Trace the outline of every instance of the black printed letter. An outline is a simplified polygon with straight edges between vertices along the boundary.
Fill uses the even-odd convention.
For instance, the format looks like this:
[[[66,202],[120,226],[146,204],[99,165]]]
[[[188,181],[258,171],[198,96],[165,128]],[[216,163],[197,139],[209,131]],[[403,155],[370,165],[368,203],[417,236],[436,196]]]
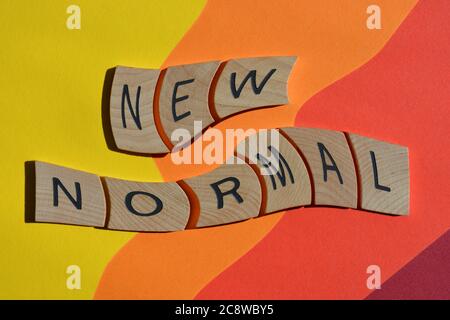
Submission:
[[[153,194],[147,192],[141,191],[132,191],[127,194],[125,198],[125,204],[128,210],[132,213],[139,216],[150,216],[158,214],[163,208],[163,204],[161,200],[156,196]],[[136,196],[137,195],[143,195],[147,196],[151,198],[155,201],[156,207],[153,211],[147,213],[143,213],[139,212],[133,207],[132,202],[134,196]]]
[[[71,195],[67,189],[58,178],[54,177],[53,178],[53,204],[56,208],[59,204],[58,187],[62,188],[61,189],[72,203],[78,210],[82,210],[82,204],[81,187],[79,182],[75,182],[76,195],[76,199]]]
[[[189,95],[185,95],[180,97],[177,97],[177,91],[179,86],[188,84],[194,82],[195,79],[190,79],[188,80],[187,80],[176,82],[174,88],[172,96],[172,112],[173,118],[175,122],[180,120],[190,115],[191,113],[192,112],[188,111],[180,115],[179,116],[176,112],[176,103],[189,99]]]
[[[270,71],[264,78],[261,82],[259,86],[257,86],[256,81],[256,70],[251,70],[244,79],[241,83],[238,89],[236,89],[236,72],[231,73],[230,82],[231,90],[233,95],[235,99],[239,98],[240,95],[246,83],[250,78],[251,80],[251,84],[253,92],[257,95],[259,95],[262,91],[267,82],[271,76],[275,73],[276,69],[271,69]]]
[[[139,106],[140,96],[141,86],[138,86],[137,90],[136,99],[136,112],[133,110],[129,93],[129,90],[128,85],[125,84],[123,87],[122,98],[121,103],[122,123],[124,128],[127,128],[126,122],[125,111],[125,98],[127,101],[128,107],[135,123],[137,127],[141,130],[142,130],[140,119],[139,110]]]
[[[335,171],[338,177],[340,184],[343,184],[343,180],[340,172],[333,158],[327,149],[323,144],[319,142],[318,145],[317,143],[320,152],[323,168],[323,173],[324,181],[327,182],[327,172],[328,170],[333,171]],[[325,157],[325,153],[332,163],[332,165],[327,165]]]
[[[279,169],[276,172],[276,174],[281,183],[282,187],[286,187],[286,177],[285,173],[284,166],[286,166],[289,176],[291,183],[294,184],[294,178],[291,170],[289,165],[283,156],[279,152],[276,148],[272,146],[268,146],[269,151],[271,151],[275,156],[278,162]],[[272,171],[272,167],[274,167],[270,161],[259,153],[256,155],[257,159],[261,161],[264,167],[268,169],[270,173],[271,171],[270,177],[272,184],[274,190],[278,189],[277,188],[276,182],[274,177],[274,173]]]
[[[392,188],[385,186],[379,184],[378,169],[377,167],[375,153],[372,151],[370,151],[371,158],[372,164],[373,173],[374,177],[374,182],[375,188],[383,191],[390,192]]]
[[[242,197],[237,193],[237,191],[240,186],[240,181],[235,177],[227,177],[210,185],[213,189],[215,193],[217,198],[218,208],[219,209],[223,208],[223,200],[224,196],[231,194],[232,194],[238,203],[242,203],[243,201]],[[224,192],[220,190],[219,185],[220,185],[226,182],[231,182],[235,185],[229,190]]]

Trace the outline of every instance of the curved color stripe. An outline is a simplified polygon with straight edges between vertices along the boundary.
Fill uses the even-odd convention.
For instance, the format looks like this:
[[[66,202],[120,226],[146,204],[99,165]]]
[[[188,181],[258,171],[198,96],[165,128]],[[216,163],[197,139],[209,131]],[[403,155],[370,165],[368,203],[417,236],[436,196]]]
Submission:
[[[14,1],[0,1],[2,49],[0,51],[2,120],[0,131],[1,164],[0,203],[1,246],[0,269],[0,299],[92,299],[105,267],[118,250],[133,237],[133,233],[109,232],[92,228],[28,224],[24,222],[24,162],[39,159],[105,175],[152,181],[162,180],[154,160],[142,157],[135,157],[108,150],[102,128],[102,88],[106,70],[118,64],[158,68],[202,10],[204,1],[191,2],[175,0],[152,2],[145,0],[123,1],[57,1],[51,0],[31,1],[18,0]],[[69,290],[66,286],[66,268],[75,264],[81,268],[81,290]],[[81,11],[81,30],[70,30],[66,28],[67,9],[71,3],[78,5]]]
[[[448,58],[450,54],[450,26],[448,22],[449,2],[445,0],[422,1],[418,4],[383,50],[367,64],[343,79],[337,82],[308,101],[298,114],[295,124],[309,126],[317,126],[354,132],[402,144],[409,147],[411,171],[411,216],[399,218],[365,213],[360,211],[325,208],[300,209],[287,213],[270,234],[245,256],[203,289],[197,298],[364,298],[371,292],[366,286],[368,266],[373,264],[381,266],[382,281],[386,280],[450,227],[450,216],[448,212],[450,204],[450,172],[447,167],[450,151],[445,145],[450,133],[450,120],[448,113],[450,98],[450,64]]]
[[[236,57],[275,55],[298,55],[298,61],[289,82],[290,105],[247,113],[232,117],[217,126],[221,130],[228,128],[264,128],[288,126],[292,124],[300,105],[314,94],[367,61],[381,49],[417,1],[376,1],[383,9],[383,30],[369,31],[366,27],[366,9],[373,1],[351,0],[335,2],[323,1],[257,1],[243,1],[210,1],[201,16],[165,62],[165,66],[212,60],[222,60]],[[110,262],[98,287],[95,298],[193,298],[197,292],[216,276],[248,251],[270,231],[282,215],[276,214],[250,221],[221,227],[168,234],[139,234],[124,247]],[[175,166],[169,156],[155,160],[166,181],[201,174],[213,168],[205,166]],[[260,275],[258,264],[254,264],[248,271]],[[288,247],[289,239],[284,238]],[[236,291],[237,285],[231,291]]]
[[[390,278],[389,280],[382,284],[381,290],[375,290],[365,299],[374,300],[400,299],[404,300],[421,299],[450,300],[450,275],[448,271],[450,264],[450,230],[449,230],[429,246]]]

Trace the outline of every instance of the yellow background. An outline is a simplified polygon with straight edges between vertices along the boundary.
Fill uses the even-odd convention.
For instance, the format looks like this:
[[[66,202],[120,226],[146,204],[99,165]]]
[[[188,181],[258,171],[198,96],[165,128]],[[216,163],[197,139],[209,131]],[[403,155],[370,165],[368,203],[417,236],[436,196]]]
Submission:
[[[0,205],[1,243],[0,266],[0,299],[30,298],[91,299],[101,274],[109,260],[135,233],[111,232],[89,228],[40,224],[25,224],[24,219],[24,162],[31,160],[40,160],[108,176],[146,181],[160,181],[161,177],[152,159],[121,154],[108,150],[102,130],[101,108],[102,88],[106,70],[119,64],[157,69],[195,20],[205,5],[205,1],[139,1],[135,0],[123,1],[13,1],[1,0],[0,5],[0,36],[2,43],[0,54],[0,91],[2,122],[0,129],[1,164]],[[81,266],[81,290],[67,290],[66,285],[66,267],[73,264]],[[81,8],[81,30],[66,29],[67,8],[72,3]]]

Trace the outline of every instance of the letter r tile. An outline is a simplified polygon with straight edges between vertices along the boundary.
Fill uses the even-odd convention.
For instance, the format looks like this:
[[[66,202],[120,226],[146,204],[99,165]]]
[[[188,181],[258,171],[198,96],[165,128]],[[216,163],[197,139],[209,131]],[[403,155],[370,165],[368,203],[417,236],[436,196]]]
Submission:
[[[200,215],[196,227],[203,227],[223,224],[245,220],[254,217],[258,216],[261,205],[261,187],[257,175],[248,164],[225,164],[206,174],[184,180],[197,196],[200,206]]]

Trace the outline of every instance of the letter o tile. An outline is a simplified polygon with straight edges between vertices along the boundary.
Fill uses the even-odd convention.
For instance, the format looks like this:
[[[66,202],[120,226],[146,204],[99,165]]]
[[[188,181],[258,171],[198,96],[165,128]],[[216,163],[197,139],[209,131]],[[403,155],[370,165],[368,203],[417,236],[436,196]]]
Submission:
[[[107,190],[109,194],[110,208],[110,216],[107,225],[108,229],[135,231],[149,231],[158,232],[184,230],[188,221],[190,213],[190,205],[188,197],[177,183],[173,182],[155,183],[130,181],[111,178],[104,178],[107,186]]]

